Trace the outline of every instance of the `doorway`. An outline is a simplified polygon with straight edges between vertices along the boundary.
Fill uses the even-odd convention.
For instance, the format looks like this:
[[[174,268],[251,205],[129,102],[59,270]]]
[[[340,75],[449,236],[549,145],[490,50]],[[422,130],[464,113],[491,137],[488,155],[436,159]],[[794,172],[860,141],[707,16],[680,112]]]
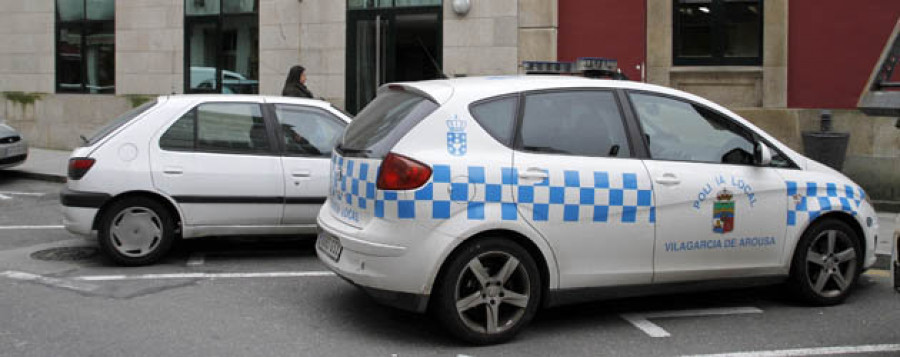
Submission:
[[[424,6],[420,7],[383,8],[348,11],[346,86],[346,110],[354,115],[374,98],[378,88],[383,84],[391,82],[424,80],[442,78],[442,12],[440,6]]]

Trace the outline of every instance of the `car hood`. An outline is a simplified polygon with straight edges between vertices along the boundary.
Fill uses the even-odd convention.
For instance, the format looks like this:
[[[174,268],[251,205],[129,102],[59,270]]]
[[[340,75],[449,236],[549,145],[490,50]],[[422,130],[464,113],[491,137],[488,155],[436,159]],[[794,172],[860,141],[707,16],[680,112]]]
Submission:
[[[19,135],[19,133],[13,128],[5,124],[0,124],[0,137],[6,137],[10,136]]]

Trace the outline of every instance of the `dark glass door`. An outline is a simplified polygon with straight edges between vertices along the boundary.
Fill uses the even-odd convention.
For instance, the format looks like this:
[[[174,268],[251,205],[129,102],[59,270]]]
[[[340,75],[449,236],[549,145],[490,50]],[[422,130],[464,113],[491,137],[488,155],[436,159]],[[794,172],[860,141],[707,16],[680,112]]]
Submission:
[[[374,98],[379,86],[389,82],[422,80],[442,78],[441,63],[441,15],[439,7],[365,10],[352,10],[348,12],[347,53],[347,72],[346,107],[348,111],[355,114]]]

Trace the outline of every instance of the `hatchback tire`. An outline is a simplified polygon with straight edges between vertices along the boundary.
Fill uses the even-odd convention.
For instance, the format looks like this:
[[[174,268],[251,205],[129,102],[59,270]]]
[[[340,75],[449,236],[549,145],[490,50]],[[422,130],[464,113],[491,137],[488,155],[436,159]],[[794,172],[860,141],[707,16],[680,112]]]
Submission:
[[[804,233],[796,249],[792,262],[789,286],[794,293],[800,300],[816,306],[834,305],[843,302],[855,285],[861,272],[861,263],[863,258],[858,236],[850,226],[840,220],[828,219],[816,223]]]
[[[500,238],[485,238],[466,243],[450,258],[436,286],[434,305],[432,310],[436,317],[449,332],[466,342],[478,345],[496,344],[510,340],[533,318],[541,301],[542,283],[536,263],[527,251],[519,245],[509,240]]]
[[[156,200],[145,197],[131,197],[113,203],[104,211],[99,226],[99,245],[102,251],[111,259],[118,264],[126,266],[138,266],[151,264],[156,262],[166,255],[171,248],[175,239],[175,221],[170,210]]]

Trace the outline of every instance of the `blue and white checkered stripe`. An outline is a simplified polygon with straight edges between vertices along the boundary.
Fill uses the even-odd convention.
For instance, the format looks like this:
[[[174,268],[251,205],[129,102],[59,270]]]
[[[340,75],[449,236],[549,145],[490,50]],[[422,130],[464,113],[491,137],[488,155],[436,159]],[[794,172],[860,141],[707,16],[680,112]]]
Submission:
[[[862,188],[849,185],[842,185],[835,183],[786,181],[787,191],[787,196],[792,198],[788,202],[787,226],[794,226],[801,222],[810,221],[825,213],[832,211],[842,211],[857,215],[860,204],[865,197],[865,193]]]
[[[378,191],[376,188],[376,182],[379,166],[368,163],[361,160],[347,159],[337,156],[332,156],[332,182],[330,192],[332,199],[342,202],[362,210],[371,210],[375,203]],[[343,171],[342,177],[338,177],[334,174],[336,166],[342,167]]]
[[[433,180],[423,187],[411,193],[375,190],[378,167],[352,159],[334,157],[332,164],[343,166],[343,179],[332,178],[332,198],[361,210],[370,211],[377,218],[419,219],[428,218],[439,220],[449,219],[452,213],[464,208],[467,220],[518,220],[520,215],[516,202],[538,222],[605,222],[616,221],[624,223],[655,222],[655,209],[652,189],[649,183],[639,184],[637,173],[616,173],[604,171],[574,171],[548,172],[549,177],[542,182],[531,184],[520,183],[517,169],[508,167],[490,168],[482,166],[469,166],[455,173],[448,165],[433,165]]]

